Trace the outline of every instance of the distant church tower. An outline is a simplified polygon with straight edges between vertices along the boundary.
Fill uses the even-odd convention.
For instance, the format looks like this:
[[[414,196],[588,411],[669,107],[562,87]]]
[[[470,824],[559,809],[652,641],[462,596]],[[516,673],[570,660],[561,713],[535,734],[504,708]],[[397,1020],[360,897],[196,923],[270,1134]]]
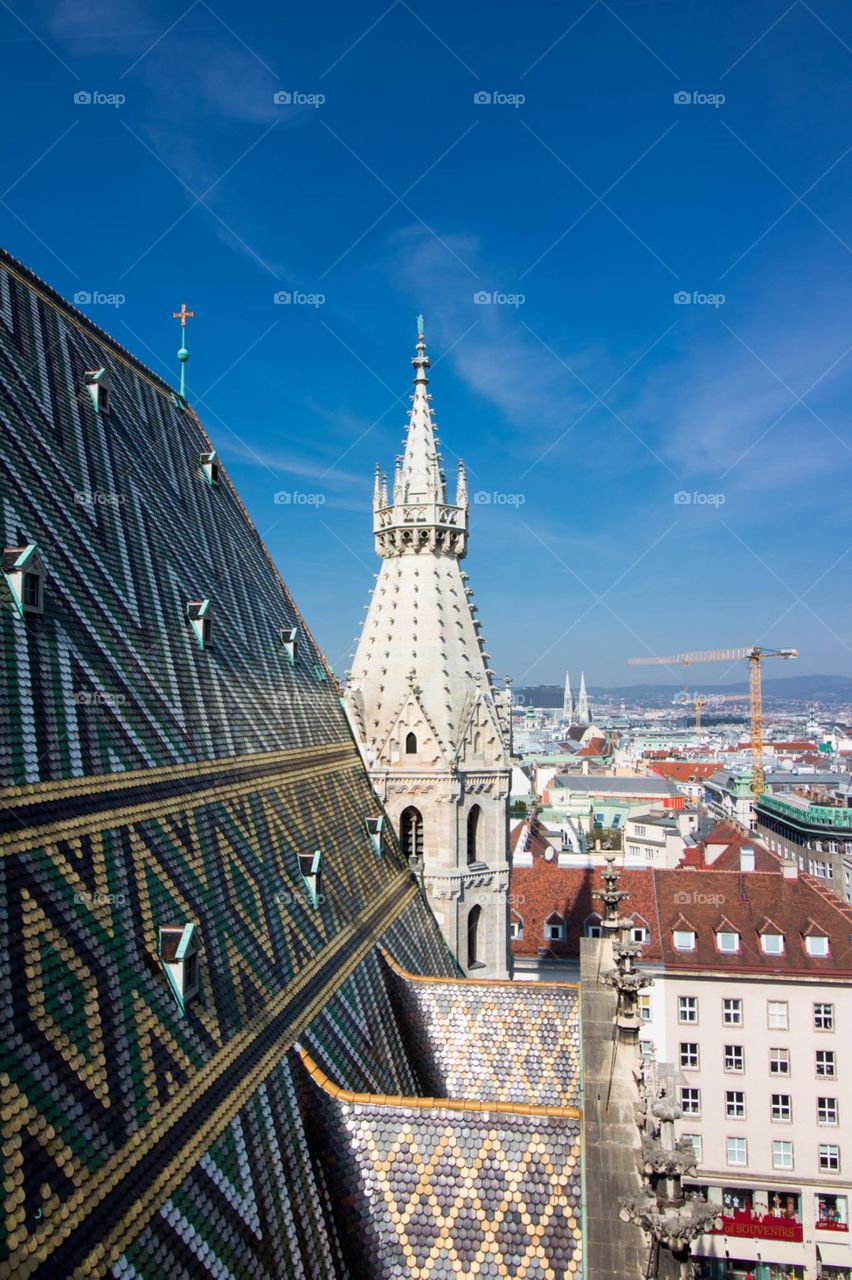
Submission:
[[[576,709],[576,720],[579,725],[589,725],[591,722],[590,710],[586,688],[584,672],[581,672],[581,676],[578,699]]]
[[[495,691],[470,587],[460,564],[467,551],[468,499],[464,466],[459,461],[455,506],[448,502],[427,387],[428,358],[420,317],[414,383],[404,456],[396,461],[390,497],[387,479],[377,467],[373,498],[375,546],[382,561],[345,691],[346,706],[375,788],[386,807],[448,943],[464,971],[477,976],[507,976],[510,963],[508,935],[508,809],[511,763],[511,688]]]
[[[570,677],[566,671],[565,686],[563,704],[563,719],[570,723],[573,722],[574,712],[574,703],[570,683]]]

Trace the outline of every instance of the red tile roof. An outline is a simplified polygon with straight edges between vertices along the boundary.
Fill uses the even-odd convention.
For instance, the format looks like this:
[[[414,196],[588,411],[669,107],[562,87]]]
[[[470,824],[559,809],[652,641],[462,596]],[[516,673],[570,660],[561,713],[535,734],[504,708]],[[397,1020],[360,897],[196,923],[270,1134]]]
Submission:
[[[630,894],[623,907],[624,914],[644,923],[651,934],[640,958],[661,963],[670,968],[777,974],[852,975],[852,908],[814,877],[801,873],[792,877],[783,873],[781,861],[738,831],[722,855],[725,863],[698,867],[683,866],[674,870],[622,869],[618,886]],[[513,869],[511,911],[523,921],[524,937],[513,941],[514,955],[535,955],[539,948],[547,948],[554,956],[577,956],[585,923],[593,913],[600,915],[600,902],[591,895],[602,887],[601,868],[560,868],[556,854],[550,860],[533,852],[533,866]],[[765,955],[758,936],[769,921],[786,938],[783,955]],[[720,953],[716,945],[716,933],[720,929],[740,933],[741,942],[738,954]],[[672,931],[682,926],[696,931],[696,949],[690,952],[674,950]],[[804,937],[817,933],[829,937],[829,956],[813,957],[805,951]],[[566,923],[566,938],[562,942],[545,940],[545,922],[556,912]],[[740,872],[739,847],[750,842],[756,851],[756,871]]]
[[[721,762],[675,761],[669,759],[653,764],[652,771],[676,783],[700,782],[719,770],[722,766]]]

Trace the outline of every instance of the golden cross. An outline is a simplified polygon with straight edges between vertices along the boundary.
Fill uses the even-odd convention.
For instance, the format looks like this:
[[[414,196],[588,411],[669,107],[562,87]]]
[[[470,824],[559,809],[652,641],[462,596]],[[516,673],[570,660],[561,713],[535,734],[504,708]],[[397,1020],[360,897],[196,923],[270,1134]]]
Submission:
[[[185,303],[182,303],[180,311],[173,313],[173,318],[179,319],[181,323],[181,328],[186,328],[186,319],[195,317],[195,311],[188,311]]]

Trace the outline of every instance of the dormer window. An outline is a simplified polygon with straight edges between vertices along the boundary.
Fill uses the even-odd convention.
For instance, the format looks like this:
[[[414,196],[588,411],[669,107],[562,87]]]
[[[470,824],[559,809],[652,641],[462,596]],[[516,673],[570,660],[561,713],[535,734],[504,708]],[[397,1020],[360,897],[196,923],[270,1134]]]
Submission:
[[[291,666],[295,665],[297,655],[298,635],[298,628],[295,627],[291,628],[283,628],[280,632],[280,640],[286,656]]]
[[[561,941],[564,937],[564,922],[561,916],[553,912],[548,918],[545,924],[545,939],[548,941]]]
[[[782,955],[784,952],[784,937],[781,933],[767,931],[760,935],[761,950],[767,955]]]
[[[720,953],[727,954],[733,954],[738,952],[740,947],[740,936],[737,932],[726,930],[719,930],[716,934],[717,947]]]
[[[158,952],[165,974],[182,1014],[189,1000],[199,995],[200,990],[199,975],[199,941],[197,927],[193,924],[170,923],[159,927]]]
[[[673,943],[676,950],[686,952],[695,950],[696,940],[696,935],[693,929],[677,929],[673,931]]]
[[[300,870],[313,906],[317,907],[320,896],[319,890],[320,872],[322,856],[321,851],[317,851],[298,854]]]
[[[829,940],[827,936],[820,934],[814,933],[806,936],[804,940],[806,952],[809,956],[816,957],[827,957],[829,954]]]
[[[105,414],[109,412],[109,376],[105,367],[97,370],[86,371],[84,376],[86,388],[91,399],[96,413]]]
[[[24,547],[6,548],[3,553],[2,567],[3,575],[19,617],[23,618],[27,614],[43,614],[43,594],[45,571],[36,544],[32,543]]]
[[[205,650],[210,646],[212,621],[211,603],[209,599],[198,601],[187,602],[186,615],[191,625],[198,645],[201,650]]]
[[[219,464],[217,450],[210,452],[200,453],[199,460],[202,472],[208,484],[212,486],[217,486],[219,482]]]
[[[591,938],[602,938],[602,924],[600,915],[593,913],[584,920],[584,936]]]
[[[314,675],[318,683],[319,682],[325,682],[327,678],[325,668],[320,664],[316,664],[314,667]]]
[[[383,816],[365,819],[365,824],[371,841],[377,855],[381,856],[381,839],[384,819]]]
[[[510,920],[509,929],[510,938],[514,940],[522,940],[524,935],[524,930],[523,921],[521,917],[514,912]]]

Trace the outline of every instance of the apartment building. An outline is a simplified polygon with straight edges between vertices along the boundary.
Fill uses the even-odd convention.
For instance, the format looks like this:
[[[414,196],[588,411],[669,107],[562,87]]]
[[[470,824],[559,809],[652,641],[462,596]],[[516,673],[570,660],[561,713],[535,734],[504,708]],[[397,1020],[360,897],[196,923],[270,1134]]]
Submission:
[[[630,895],[621,908],[633,941],[641,945],[640,965],[654,974],[655,983],[641,998],[643,1047],[656,1060],[658,1081],[675,1091],[684,1112],[676,1127],[695,1147],[699,1172],[692,1183],[721,1206],[722,1229],[699,1238],[694,1251],[704,1280],[852,1280],[852,1240],[848,1221],[852,1192],[852,1096],[842,1087],[852,1074],[852,908],[824,884],[729,823],[721,822],[697,845],[686,850],[678,868],[622,869],[618,887]],[[528,980],[558,978],[578,955],[580,936],[600,933],[599,869],[571,867],[540,838],[533,822],[528,834],[526,864],[514,869],[510,907],[516,973]]]
[[[646,948],[658,980],[643,999],[643,1039],[660,1064],[666,1064],[683,1113],[677,1135],[692,1139],[698,1163],[697,1187],[722,1206],[722,1230],[699,1238],[695,1250],[705,1280],[852,1280],[849,1209],[852,1192],[852,1096],[843,1088],[852,1068],[852,910],[822,884],[789,864],[756,871],[756,849],[740,841],[741,869],[655,874],[659,937]]]

